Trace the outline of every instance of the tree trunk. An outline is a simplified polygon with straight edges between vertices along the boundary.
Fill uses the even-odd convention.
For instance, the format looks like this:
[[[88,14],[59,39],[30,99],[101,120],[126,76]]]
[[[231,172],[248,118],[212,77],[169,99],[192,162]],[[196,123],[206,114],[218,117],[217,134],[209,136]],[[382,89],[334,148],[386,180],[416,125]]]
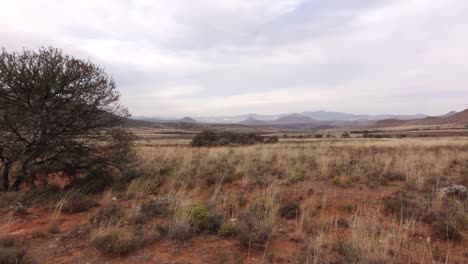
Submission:
[[[2,185],[4,190],[7,191],[9,190],[9,173],[11,168],[11,164],[8,162],[7,162],[3,164],[2,179]]]
[[[23,180],[27,178],[28,174],[29,161],[25,161],[22,165],[21,168],[20,173],[19,173],[10,189],[10,191],[18,191],[20,186],[23,181]]]

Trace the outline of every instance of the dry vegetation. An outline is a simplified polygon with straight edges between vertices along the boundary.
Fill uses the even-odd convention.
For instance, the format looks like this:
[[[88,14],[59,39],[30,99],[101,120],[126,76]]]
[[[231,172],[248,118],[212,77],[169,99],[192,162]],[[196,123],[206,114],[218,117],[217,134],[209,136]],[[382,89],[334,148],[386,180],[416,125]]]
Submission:
[[[100,195],[84,195],[75,191],[66,193],[44,192],[42,196],[28,195],[29,191],[17,194],[3,193],[0,201],[5,221],[0,229],[4,241],[13,235],[15,242],[1,243],[0,248],[0,263],[17,263],[5,259],[22,260],[25,255],[42,263],[74,261],[130,263],[439,263],[466,263],[468,259],[467,241],[468,229],[468,199],[463,193],[447,194],[440,190],[455,184],[468,186],[468,140],[464,138],[380,139],[318,139],[301,142],[284,140],[277,144],[194,148],[188,145],[164,146],[139,146],[140,161],[136,176],[124,186],[117,186]],[[43,224],[34,220],[42,217],[46,219]],[[30,243],[20,242],[26,237]],[[27,208],[18,208],[19,202]]]

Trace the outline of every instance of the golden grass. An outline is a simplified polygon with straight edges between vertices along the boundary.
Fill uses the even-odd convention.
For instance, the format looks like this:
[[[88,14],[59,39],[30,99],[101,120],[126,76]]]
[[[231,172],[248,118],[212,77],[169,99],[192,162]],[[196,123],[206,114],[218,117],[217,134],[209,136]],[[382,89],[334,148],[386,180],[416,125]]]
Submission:
[[[237,219],[241,229],[243,224],[262,227],[273,232],[261,241],[266,248],[275,238],[275,230],[280,216],[276,213],[282,199],[293,192],[293,197],[300,197],[300,213],[296,220],[295,236],[306,245],[313,243],[327,245],[329,254],[335,239],[328,236],[342,232],[337,230],[337,219],[333,212],[338,210],[331,200],[334,194],[327,191],[336,179],[344,179],[347,183],[343,188],[357,186],[368,189],[385,188],[389,185],[425,194],[435,211],[441,205],[438,189],[442,183],[467,181],[466,175],[451,170],[453,164],[468,161],[468,138],[448,138],[362,139],[312,139],[299,141],[286,139],[277,144],[232,147],[193,148],[187,145],[167,146],[140,146],[141,171],[145,172],[145,181],[163,182],[159,194],[173,197],[175,207],[171,218],[171,228],[183,234],[188,230],[187,224],[176,212],[191,204],[205,204],[212,215],[220,215],[225,223]],[[392,263],[397,260],[415,260],[412,250],[417,247],[419,255],[431,256],[432,247],[422,243],[411,245],[410,234],[414,233],[413,227],[420,224],[419,219],[405,219],[400,221],[380,212],[378,208],[367,208],[369,204],[355,204],[350,217],[346,245],[355,263]],[[261,199],[274,202],[274,209],[266,215],[254,215],[250,218],[244,218],[251,206]],[[306,256],[306,263],[329,263],[323,259],[332,259],[325,255]],[[243,237],[240,244],[249,244],[252,237]],[[139,187],[131,185],[132,192],[138,192]],[[146,192],[142,185],[141,192]]]

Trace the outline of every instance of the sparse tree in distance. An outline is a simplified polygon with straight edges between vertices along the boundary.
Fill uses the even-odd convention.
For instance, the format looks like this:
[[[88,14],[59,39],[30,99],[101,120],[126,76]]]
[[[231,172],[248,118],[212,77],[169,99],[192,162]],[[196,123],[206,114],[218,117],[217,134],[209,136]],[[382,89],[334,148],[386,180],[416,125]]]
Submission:
[[[3,167],[2,178],[2,187],[7,190],[18,190],[20,185],[25,179],[32,178],[45,168],[62,167],[66,164],[74,166],[82,166],[84,158],[98,154],[97,148],[106,144],[112,137],[110,132],[122,123],[125,118],[129,116],[127,109],[121,106],[115,83],[103,70],[91,62],[77,59],[64,54],[60,49],[51,48],[42,48],[37,51],[25,50],[18,52],[9,52],[3,49],[0,54],[0,161]],[[14,178],[12,186],[9,181],[10,168],[13,163],[18,164],[18,171]]]

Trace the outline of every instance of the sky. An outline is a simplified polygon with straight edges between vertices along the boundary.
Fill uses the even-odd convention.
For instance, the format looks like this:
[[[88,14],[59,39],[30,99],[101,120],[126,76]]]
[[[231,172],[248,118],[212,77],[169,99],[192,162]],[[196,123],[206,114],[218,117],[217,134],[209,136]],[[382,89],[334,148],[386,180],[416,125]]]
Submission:
[[[468,1],[462,0],[163,0],[0,0],[0,46],[10,51],[52,46],[78,58],[88,59],[101,66],[114,78],[122,95],[122,101],[134,116],[180,117],[191,116],[233,115],[250,113],[273,114],[320,110],[339,111],[358,114],[410,114],[423,113],[433,115],[443,114],[451,110],[462,110],[468,108]]]

